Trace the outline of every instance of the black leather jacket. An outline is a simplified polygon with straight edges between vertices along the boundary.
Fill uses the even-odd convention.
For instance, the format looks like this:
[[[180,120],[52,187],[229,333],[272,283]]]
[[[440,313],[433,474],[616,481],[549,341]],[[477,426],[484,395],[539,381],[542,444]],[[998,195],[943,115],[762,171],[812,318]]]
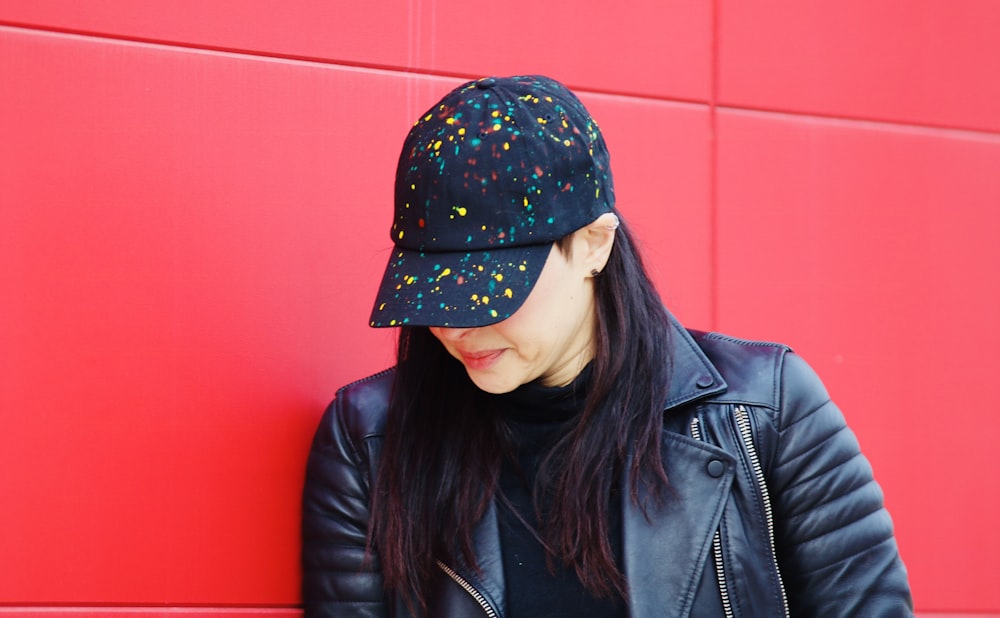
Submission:
[[[884,617],[913,615],[906,574],[880,490],[854,436],[811,368],[786,347],[684,330],[674,323],[671,343],[674,368],[664,414],[663,457],[671,488],[663,507],[644,516],[627,497],[623,500],[623,566],[628,582],[630,615],[637,618],[696,616],[841,616]],[[371,482],[376,472],[392,374],[391,369],[342,388],[321,421],[309,459],[303,506],[303,592],[306,615],[351,617],[410,616],[401,602],[383,594],[381,575],[364,559]],[[428,615],[438,617],[504,616],[506,599],[496,514],[492,509],[478,526],[475,537],[480,575],[461,564],[442,565]]]

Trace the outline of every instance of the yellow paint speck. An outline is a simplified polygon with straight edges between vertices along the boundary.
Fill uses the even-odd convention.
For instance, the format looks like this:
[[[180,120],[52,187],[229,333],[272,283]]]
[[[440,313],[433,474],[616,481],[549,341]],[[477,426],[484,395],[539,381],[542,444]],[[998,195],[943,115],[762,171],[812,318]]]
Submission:
[[[502,273],[498,273],[494,275],[495,280],[498,281],[498,282],[503,280],[503,276]]]
[[[442,140],[438,140],[433,144],[434,150],[439,150],[442,144]]]
[[[513,294],[512,290],[510,288],[506,288],[504,291],[504,296],[508,298],[512,298]]]
[[[510,144],[507,142],[506,141],[503,145],[503,149],[506,151],[510,149]]]
[[[497,317],[498,315],[497,311],[491,309],[490,311],[490,315],[493,317]]]
[[[451,274],[451,272],[450,268],[445,268],[437,278],[437,280],[438,280]]]

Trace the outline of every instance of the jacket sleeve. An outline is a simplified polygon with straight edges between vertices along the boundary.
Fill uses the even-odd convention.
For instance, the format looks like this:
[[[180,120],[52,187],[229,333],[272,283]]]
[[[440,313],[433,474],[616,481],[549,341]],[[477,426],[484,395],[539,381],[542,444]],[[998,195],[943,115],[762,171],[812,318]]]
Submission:
[[[306,616],[334,616],[348,618],[363,618],[387,616],[377,556],[366,556],[366,542],[369,522],[370,468],[372,440],[361,440],[359,445],[352,441],[348,429],[350,404],[345,399],[342,392],[329,407],[323,417],[314,438],[308,460],[303,497],[302,536],[303,599]]]
[[[787,353],[782,366],[781,405],[775,421],[777,433],[773,455],[767,475],[774,506],[776,549],[792,616],[840,617],[845,616],[912,616],[912,602],[905,569],[898,552],[890,516],[883,506],[883,495],[851,429],[812,369],[795,353]]]

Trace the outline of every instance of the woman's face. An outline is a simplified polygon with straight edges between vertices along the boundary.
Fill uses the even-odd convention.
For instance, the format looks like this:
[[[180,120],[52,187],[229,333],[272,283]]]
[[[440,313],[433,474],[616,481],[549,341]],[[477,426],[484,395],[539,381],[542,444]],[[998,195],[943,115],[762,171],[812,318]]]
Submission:
[[[493,325],[471,328],[430,327],[431,331],[450,353],[463,364],[471,380],[482,390],[494,394],[509,392],[522,385],[538,379],[547,386],[561,386],[570,383],[593,357],[593,343],[595,303],[591,267],[586,261],[587,243],[577,238],[578,233],[573,236],[573,250],[568,258],[554,244],[537,282],[522,306],[510,317]]]

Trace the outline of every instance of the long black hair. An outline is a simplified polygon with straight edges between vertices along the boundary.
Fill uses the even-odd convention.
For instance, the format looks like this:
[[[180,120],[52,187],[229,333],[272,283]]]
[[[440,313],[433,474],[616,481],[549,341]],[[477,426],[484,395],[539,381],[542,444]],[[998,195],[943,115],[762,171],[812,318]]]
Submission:
[[[608,537],[610,498],[625,474],[631,499],[638,503],[640,486],[645,484],[652,499],[660,499],[668,482],[661,458],[662,415],[670,372],[668,349],[669,316],[644,267],[631,233],[622,219],[606,268],[594,281],[596,312],[592,374],[582,413],[539,472],[538,487],[545,486],[547,512],[540,525],[541,540],[557,560],[574,569],[584,586],[595,596],[626,595],[625,578],[615,560]],[[379,471],[373,493],[370,549],[378,555],[387,590],[401,594],[408,604],[427,607],[429,585],[438,560],[448,563],[458,557],[477,569],[472,532],[496,494],[501,463],[511,447],[502,420],[487,396],[472,383],[460,362],[453,359],[426,327],[402,327],[399,334],[396,372]],[[556,243],[565,254],[569,249],[568,237]]]

